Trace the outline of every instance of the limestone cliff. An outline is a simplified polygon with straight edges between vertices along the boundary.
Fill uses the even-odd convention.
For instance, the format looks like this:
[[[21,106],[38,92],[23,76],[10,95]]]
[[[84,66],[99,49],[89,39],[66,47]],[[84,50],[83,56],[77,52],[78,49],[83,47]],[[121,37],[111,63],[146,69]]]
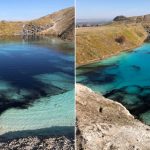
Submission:
[[[75,23],[74,18],[75,16],[73,7],[69,7],[71,8],[64,9],[49,15],[34,20],[23,22],[22,21],[16,22],[1,21],[0,24],[0,36],[17,35],[26,35],[24,36],[33,35],[48,35],[62,37],[60,38],[72,40],[74,39],[74,26],[75,28],[74,21]]]
[[[130,114],[126,108],[119,103],[111,100],[107,99],[100,95],[95,93],[90,89],[82,85],[78,84],[77,83],[76,90],[76,98],[77,120],[77,150],[85,150],[83,149],[90,150],[148,150],[150,147],[150,127],[144,124],[137,120]]]

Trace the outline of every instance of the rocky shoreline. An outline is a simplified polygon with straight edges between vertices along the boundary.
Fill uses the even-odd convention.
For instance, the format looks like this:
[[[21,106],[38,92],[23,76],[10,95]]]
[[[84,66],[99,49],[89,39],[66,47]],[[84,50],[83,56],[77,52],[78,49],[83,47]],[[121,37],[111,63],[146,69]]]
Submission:
[[[44,137],[46,138],[40,137],[31,137],[15,139],[7,141],[0,142],[0,150],[74,150],[74,140],[70,138],[68,138],[64,136],[60,137],[55,137],[57,138]]]
[[[76,89],[76,97],[77,119],[77,132],[76,130],[77,137],[76,135],[77,141],[77,150],[85,149],[92,150],[144,150],[148,150],[150,147],[150,127],[135,119],[123,105],[119,103],[109,99],[103,97],[100,93],[98,94],[94,92],[90,89],[80,84],[77,84]]]

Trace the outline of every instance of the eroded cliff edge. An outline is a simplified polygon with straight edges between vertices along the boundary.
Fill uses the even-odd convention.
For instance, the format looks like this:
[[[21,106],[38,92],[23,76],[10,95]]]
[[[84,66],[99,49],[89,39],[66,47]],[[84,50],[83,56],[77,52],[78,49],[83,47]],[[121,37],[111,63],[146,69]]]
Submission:
[[[85,150],[83,149],[92,150],[148,150],[150,147],[150,127],[135,119],[134,118],[129,112],[126,108],[119,103],[105,98],[99,94],[98,94],[94,92],[90,89],[80,84],[76,84],[76,98],[77,120],[77,150]]]

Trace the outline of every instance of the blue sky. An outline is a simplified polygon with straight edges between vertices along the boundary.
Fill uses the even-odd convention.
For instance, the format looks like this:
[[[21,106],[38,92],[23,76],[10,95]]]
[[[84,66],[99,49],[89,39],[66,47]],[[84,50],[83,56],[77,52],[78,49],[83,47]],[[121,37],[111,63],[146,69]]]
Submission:
[[[146,14],[150,14],[150,0],[76,0],[76,13],[77,19],[111,19],[118,15],[133,16]]]
[[[0,0],[0,20],[28,20],[44,16],[51,13],[61,9],[69,7],[74,5],[74,0]]]

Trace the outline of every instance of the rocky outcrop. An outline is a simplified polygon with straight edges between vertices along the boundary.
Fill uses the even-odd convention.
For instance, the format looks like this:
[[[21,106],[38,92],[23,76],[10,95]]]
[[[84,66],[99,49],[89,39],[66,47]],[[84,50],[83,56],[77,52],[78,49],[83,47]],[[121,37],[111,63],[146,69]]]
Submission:
[[[97,94],[90,89],[82,85],[78,84],[77,83],[76,90],[76,98],[77,120],[77,129],[76,133],[77,135],[77,150],[85,150],[83,149],[90,150],[148,150],[150,147],[150,127],[146,125],[135,119],[134,118],[129,112],[126,108],[119,103],[105,98],[99,94]]]
[[[75,15],[74,8],[72,7],[70,8],[64,9],[60,11],[56,12],[52,14],[41,18],[36,20],[34,20],[25,24],[24,23],[22,34],[25,35],[37,35],[35,34],[41,35],[39,34],[46,35],[52,35],[60,37],[64,39],[74,40],[74,27],[75,27],[74,23]]]
[[[44,138],[44,139],[36,137],[27,137],[29,138],[25,138],[15,139],[11,141],[7,142],[0,142],[0,150],[74,150],[74,144],[72,140],[65,138],[67,137],[50,138]]]
[[[22,34],[25,35],[29,36],[30,35],[36,35],[38,33],[43,32],[41,31],[46,30],[52,27],[54,25],[52,23],[44,25],[39,26],[41,25],[35,25],[35,24],[31,22],[32,23],[30,23],[23,25],[23,29]]]

